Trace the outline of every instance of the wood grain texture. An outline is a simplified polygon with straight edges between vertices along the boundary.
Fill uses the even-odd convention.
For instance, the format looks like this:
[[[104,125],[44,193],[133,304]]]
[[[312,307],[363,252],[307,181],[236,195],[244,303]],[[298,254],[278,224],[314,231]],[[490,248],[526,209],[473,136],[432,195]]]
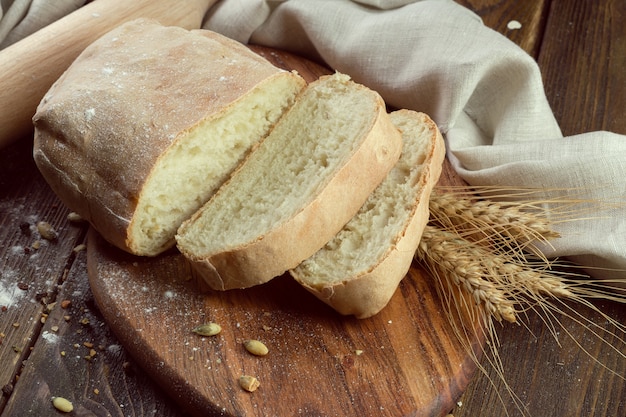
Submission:
[[[0,387],[9,386],[15,382],[15,377],[42,327],[42,317],[47,311],[46,305],[54,301],[57,285],[66,272],[66,266],[76,242],[85,231],[69,224],[66,218],[68,211],[53,194],[49,193],[47,185],[41,180],[33,161],[22,156],[26,151],[29,156],[32,148],[32,141],[25,140],[1,154],[0,169],[0,252],[2,261],[0,287],[2,298],[0,302],[0,362]],[[38,221],[47,221],[58,233],[58,239],[51,241],[41,238],[36,227]],[[4,402],[4,396],[0,400],[0,407]]]
[[[86,255],[84,250],[78,253],[64,282],[60,285],[57,300],[40,331],[40,335],[20,373],[20,377],[2,415],[11,416],[43,416],[52,415],[51,398],[57,396],[67,398],[74,406],[73,416],[126,416],[131,415],[172,417],[181,415],[179,407],[136,365],[105,324],[94,302],[88,283],[86,271]]]
[[[485,25],[503,34],[521,47],[533,57],[537,57],[540,49],[545,27],[550,0],[529,0],[521,1],[499,0],[457,0],[458,3],[467,7],[472,10],[482,18]],[[509,24],[513,21],[520,22],[521,28],[510,28]]]
[[[473,374],[475,365],[455,339],[446,319],[437,313],[443,308],[435,294],[435,287],[413,268],[387,308],[373,318],[362,320],[340,316],[303,289],[286,275],[251,289],[202,293],[198,291],[188,265],[176,251],[152,260],[130,256],[110,246],[94,233],[89,236],[88,266],[91,288],[102,313],[123,344],[156,381],[194,415],[257,416],[403,416],[407,415],[438,416],[446,414]],[[259,339],[268,346],[270,353],[262,358],[252,356],[243,349],[242,342],[247,339]],[[222,326],[222,332],[216,337],[199,337],[190,330],[205,322],[216,322]],[[245,374],[257,377],[261,383],[259,390],[249,394],[238,386],[238,377]]]
[[[566,136],[597,130],[607,130],[626,135],[626,119],[625,115],[626,101],[626,24],[626,2],[619,0],[585,1],[552,0],[547,27],[538,61],[544,77],[547,96],[563,132]]]
[[[534,416],[586,416],[609,417],[626,415],[626,384],[623,379],[626,374],[626,361],[619,357],[619,351],[624,352],[625,342],[614,335],[603,333],[614,329],[602,318],[577,305],[576,310],[598,325],[597,331],[605,338],[607,343],[602,343],[597,336],[583,329],[581,325],[570,318],[558,314],[553,318],[564,325],[556,328],[557,339],[538,315],[531,313],[525,321],[528,327],[508,326],[498,329],[498,337],[505,342],[499,348],[506,382],[489,367],[488,373],[474,380],[459,401],[461,405],[453,411],[454,417],[493,417],[507,415],[511,417]],[[595,304],[610,316],[623,322],[626,315],[623,306],[616,303],[604,302]],[[518,397],[525,410],[518,408],[506,391],[506,384]]]

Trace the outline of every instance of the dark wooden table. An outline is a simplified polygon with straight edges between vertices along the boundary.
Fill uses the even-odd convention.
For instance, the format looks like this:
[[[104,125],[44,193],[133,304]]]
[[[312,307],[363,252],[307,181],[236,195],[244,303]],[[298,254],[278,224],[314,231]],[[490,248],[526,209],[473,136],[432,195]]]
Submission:
[[[82,398],[73,415],[122,416],[182,416],[181,407],[146,376],[115,338],[100,315],[87,282],[84,246],[87,226],[67,220],[68,210],[59,202],[38,173],[31,156],[32,138],[26,138],[0,151],[0,251],[0,416],[43,416],[56,414],[50,405],[50,380],[64,391],[53,394]],[[608,130],[626,135],[626,3],[622,0],[458,0],[483,17],[486,24],[508,37],[535,57],[541,68],[549,100],[565,135],[595,130]],[[626,380],[626,360],[608,346],[626,352],[626,342],[608,334],[606,345],[571,320],[560,316],[565,328],[558,330],[558,343],[539,317],[529,316],[527,327],[506,325],[497,330],[501,344],[499,348],[507,382],[531,416],[626,416]],[[452,411],[455,417],[520,415],[508,396],[502,379],[487,367],[487,374],[478,374]],[[598,306],[622,323],[626,323],[626,307],[613,303],[599,301]],[[49,222],[59,234],[55,241],[40,239],[33,226],[39,221]],[[593,317],[600,328],[610,328],[604,319]],[[521,29],[508,29],[508,23],[514,20],[521,23]],[[615,376],[603,364],[617,372]]]

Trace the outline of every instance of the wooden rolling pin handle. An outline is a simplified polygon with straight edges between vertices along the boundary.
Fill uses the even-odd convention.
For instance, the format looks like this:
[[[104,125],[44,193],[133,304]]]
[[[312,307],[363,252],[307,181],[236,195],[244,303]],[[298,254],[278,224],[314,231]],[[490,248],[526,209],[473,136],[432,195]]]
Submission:
[[[32,118],[39,103],[49,88],[86,46],[121,23],[138,18],[152,18],[168,26],[179,26],[190,29],[199,28],[206,12],[217,0],[95,0],[74,12],[10,46],[0,52],[0,130],[0,149],[18,139],[26,137],[32,132]]]

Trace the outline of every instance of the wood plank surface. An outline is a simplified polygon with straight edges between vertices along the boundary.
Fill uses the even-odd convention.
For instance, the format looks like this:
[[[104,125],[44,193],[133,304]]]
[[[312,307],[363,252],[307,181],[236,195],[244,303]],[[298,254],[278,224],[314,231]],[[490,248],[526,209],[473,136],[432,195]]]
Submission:
[[[598,130],[607,130],[626,135],[626,24],[626,3],[622,0],[582,1],[552,0],[545,33],[538,61],[543,74],[547,97],[565,136]]]
[[[91,406],[78,409],[73,415],[154,416],[185,416],[183,412],[132,359],[104,322],[88,286],[84,252],[74,253],[73,248],[84,242],[85,226],[71,223],[66,219],[67,211],[58,201],[36,170],[31,155],[32,143],[26,139],[0,151],[0,293],[3,297],[0,303],[0,413],[1,417],[55,415],[44,393],[67,396]],[[623,22],[626,15],[626,3],[621,0],[528,0],[457,0],[480,14],[486,24],[508,37],[537,58],[544,77],[547,95],[564,133],[568,135],[598,129],[606,129],[625,134],[626,74],[626,30]],[[532,416],[581,416],[610,417],[626,415],[626,382],[589,358],[593,357],[625,376],[625,364],[614,352],[576,324],[564,318],[565,330],[560,331],[559,346],[539,317],[529,316],[526,327],[506,325],[499,329],[500,352],[508,383]],[[503,381],[494,372],[477,376],[452,412],[457,417],[521,415],[507,398]],[[33,228],[36,220],[47,220],[60,234],[55,242],[44,242],[38,250],[31,247],[39,238]],[[622,305],[601,302],[600,307],[622,323],[626,323],[626,313]],[[607,336],[615,348],[624,350],[624,342]],[[520,30],[506,28],[511,19],[522,23]],[[94,344],[96,354],[89,359],[90,351],[85,342]],[[67,299],[73,304],[64,310],[60,302]],[[594,317],[599,326],[606,327],[606,321]],[[49,314],[45,323],[40,322],[44,314]],[[566,330],[571,332],[573,339],[567,337]],[[589,351],[585,354],[578,343]]]
[[[457,0],[457,2],[472,10],[482,18],[485,25],[503,34],[522,48],[532,56],[536,58],[539,52],[545,28],[548,8],[551,0],[527,0],[521,1],[499,0]],[[514,24],[519,22],[519,27]]]
[[[156,416],[171,417],[184,415],[177,404],[164,392],[139,368],[106,325],[95,303],[88,284],[85,249],[77,252],[64,282],[60,285],[55,304],[39,332],[38,340],[24,365],[19,370],[20,376],[1,416],[47,416],[55,414],[51,404],[51,398],[59,396],[69,399],[75,407],[72,416]]]
[[[197,289],[189,267],[180,254],[174,251],[155,259],[130,256],[107,244],[94,232],[88,239],[88,267],[91,289],[107,323],[139,364],[194,416],[293,416],[358,417],[372,415],[389,417],[415,415],[436,417],[447,413],[474,374],[475,364],[465,349],[453,335],[453,330],[446,318],[438,313],[444,309],[433,281],[425,279],[418,268],[412,268],[385,309],[374,317],[362,320],[341,316],[315,298],[286,275],[254,288],[224,292],[202,292]],[[269,349],[267,356],[260,358],[246,352],[242,345],[245,339],[260,339]],[[221,324],[222,332],[215,337],[199,337],[190,330],[207,321]],[[251,375],[259,379],[261,385],[257,391],[249,394],[238,385],[239,375]]]
[[[479,14],[486,11],[485,22],[507,36],[536,57],[543,75],[547,97],[564,134],[570,135],[597,130],[608,130],[626,135],[626,26],[622,23],[626,15],[626,2],[619,0],[585,1],[549,0],[540,6],[538,2],[476,1],[467,3],[483,4],[476,10]],[[455,417],[523,416],[626,416],[626,364],[613,349],[624,352],[626,347],[625,341],[605,333],[606,344],[568,317],[558,316],[565,328],[558,330],[559,340],[555,339],[539,316],[532,315],[527,319],[528,329],[507,325],[498,330],[498,336],[503,342],[499,349],[505,371],[506,384],[491,367],[486,376],[474,380],[453,411]],[[548,10],[538,28],[542,33],[519,38],[527,20],[534,16],[531,10],[522,13],[518,8],[531,3]],[[596,305],[619,322],[626,323],[626,310],[622,304],[603,302]],[[584,309],[579,309],[603,330],[610,331],[614,328],[602,318]],[[522,21],[522,30],[512,32],[503,26],[510,18]],[[525,414],[516,407],[506,389],[511,388],[525,407]],[[615,372],[610,372],[603,364]]]
[[[27,357],[41,330],[43,320],[56,296],[57,286],[63,280],[75,246],[84,234],[84,228],[73,226],[67,222],[67,210],[59,201],[42,179],[31,157],[32,141],[26,140],[2,151],[0,170],[0,259],[2,259],[0,287],[0,356],[0,386],[9,390],[21,368],[22,361]],[[42,238],[35,225],[40,221],[48,222],[59,234],[56,240],[47,240]],[[0,410],[6,399],[6,395],[0,399]]]

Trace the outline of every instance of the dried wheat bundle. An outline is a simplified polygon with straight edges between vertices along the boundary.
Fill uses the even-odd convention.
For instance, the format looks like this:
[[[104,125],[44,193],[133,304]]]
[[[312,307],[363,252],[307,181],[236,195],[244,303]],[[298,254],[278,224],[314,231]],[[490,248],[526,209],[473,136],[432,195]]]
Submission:
[[[546,258],[539,249],[560,236],[553,228],[560,222],[581,220],[598,208],[589,202],[572,197],[546,198],[546,190],[521,189],[517,190],[491,188],[476,190],[460,187],[436,189],[430,200],[430,223],[426,228],[415,256],[416,261],[436,280],[439,294],[447,308],[446,312],[459,339],[474,357],[480,369],[484,370],[470,342],[478,337],[487,342],[484,358],[505,383],[504,369],[498,357],[498,342],[495,323],[506,322],[524,325],[523,320],[528,311],[536,311],[556,339],[560,330],[566,330],[559,321],[560,314],[570,317],[608,345],[620,358],[625,359],[626,327],[600,311],[590,300],[603,299],[626,303],[626,293],[610,286],[613,282],[593,280],[581,272],[582,268]],[[582,314],[577,306],[582,306],[599,314],[612,326],[613,331],[602,328]],[[524,406],[506,384],[509,395],[523,413]],[[619,346],[606,342],[607,336],[618,341]],[[579,347],[586,353],[585,347],[577,342]],[[590,356],[604,366],[596,357]],[[625,277],[620,283],[626,283]]]

